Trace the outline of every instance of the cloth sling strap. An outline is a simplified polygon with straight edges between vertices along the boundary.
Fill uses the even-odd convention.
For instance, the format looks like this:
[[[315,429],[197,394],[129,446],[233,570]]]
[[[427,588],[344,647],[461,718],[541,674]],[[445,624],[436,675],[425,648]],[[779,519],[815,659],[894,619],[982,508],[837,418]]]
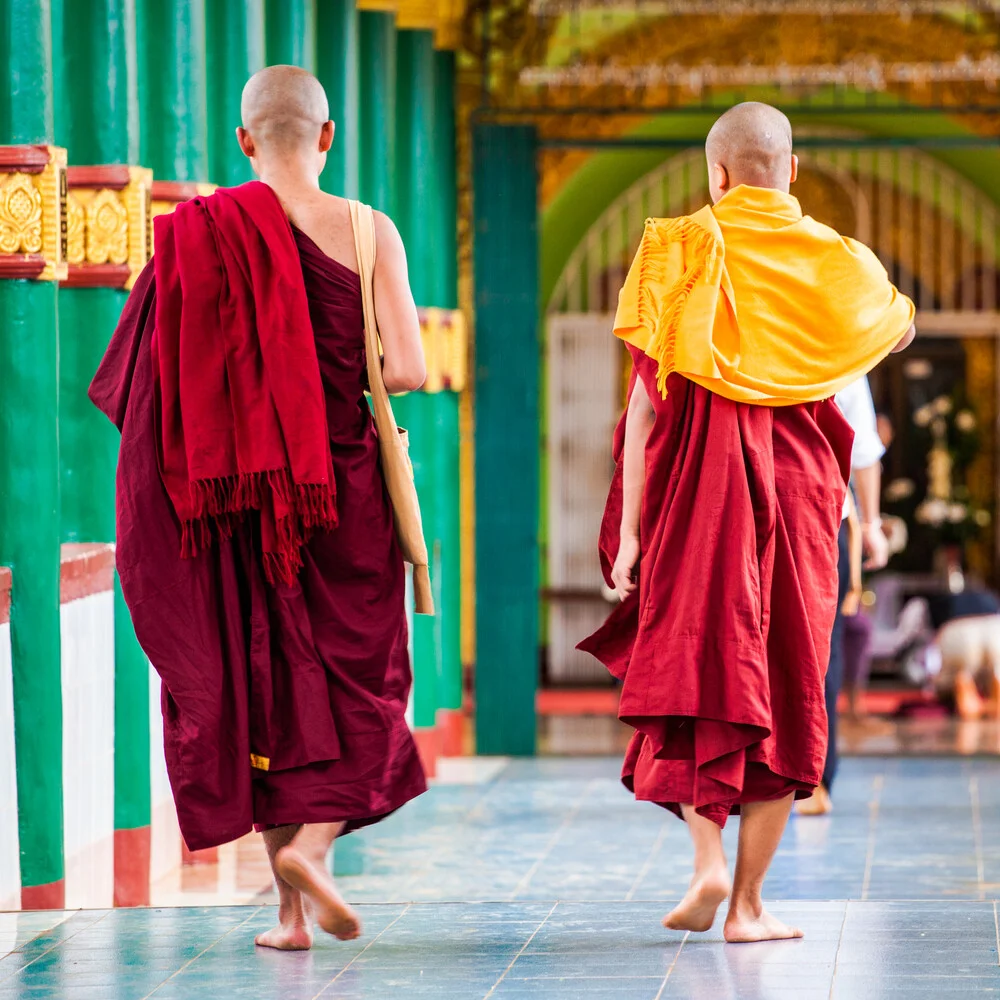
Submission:
[[[434,615],[434,604],[429,572],[428,552],[423,532],[421,514],[408,451],[407,432],[397,426],[383,378],[374,303],[373,277],[376,255],[376,245],[373,211],[368,205],[352,200],[350,207],[362,292],[368,375],[383,472],[393,509],[397,534],[404,559],[413,565],[414,610],[417,614]]]

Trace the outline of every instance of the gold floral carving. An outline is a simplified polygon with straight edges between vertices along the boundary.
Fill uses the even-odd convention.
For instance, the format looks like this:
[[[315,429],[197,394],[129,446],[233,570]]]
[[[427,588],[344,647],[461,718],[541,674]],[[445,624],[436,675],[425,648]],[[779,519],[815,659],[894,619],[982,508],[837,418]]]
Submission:
[[[70,191],[67,197],[67,264],[74,265],[83,263],[86,258],[86,211],[76,192]]]
[[[118,192],[110,189],[101,189],[96,192],[87,205],[87,262],[94,264],[124,264],[128,259],[129,232],[128,227],[128,213]]]
[[[128,214],[128,226],[129,238],[128,261],[130,268],[130,276],[125,287],[129,290],[152,255],[152,217],[151,190],[153,178],[152,170],[140,167],[130,167],[130,182],[121,194]]]
[[[16,172],[6,175],[0,187],[0,251],[7,254],[28,253],[39,253],[42,248],[42,196],[31,175]]]
[[[28,162],[44,150],[49,160],[42,169],[13,169],[0,173],[0,256],[15,258],[37,265],[36,269],[11,276],[35,278],[39,280],[58,280],[65,272],[66,233],[65,228],[65,150],[58,147],[25,147]],[[8,269],[12,262],[8,260],[4,266]]]

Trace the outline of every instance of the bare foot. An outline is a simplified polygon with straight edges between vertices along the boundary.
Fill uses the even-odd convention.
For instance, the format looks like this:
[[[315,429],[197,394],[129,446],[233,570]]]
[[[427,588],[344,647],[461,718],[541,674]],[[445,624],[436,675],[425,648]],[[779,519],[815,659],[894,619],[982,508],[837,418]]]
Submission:
[[[796,928],[791,928],[772,916],[759,906],[756,913],[749,909],[736,911],[731,908],[724,926],[724,937],[728,943],[745,943],[803,938],[803,932]]]
[[[796,814],[803,816],[818,816],[827,815],[832,812],[833,807],[829,794],[824,786],[819,784],[810,798],[799,800],[796,804]]]
[[[316,920],[321,929],[339,939],[346,941],[358,938],[362,932],[362,925],[359,917],[340,895],[331,876],[322,861],[314,861],[296,848],[294,842],[278,851],[275,860],[276,871],[287,883],[307,896],[313,904]]]
[[[669,929],[699,932],[707,931],[712,927],[718,908],[729,894],[731,887],[728,869],[724,867],[710,869],[700,875],[696,874],[686,895],[677,907],[663,918],[663,926]]]
[[[955,679],[955,696],[956,708],[959,718],[963,720],[980,719],[984,713],[986,707],[982,698],[979,693],[975,680],[967,673],[962,672]]]
[[[309,950],[313,942],[313,935],[311,927],[305,923],[285,925],[281,924],[269,931],[259,935],[254,939],[257,946],[281,950],[298,951]]]

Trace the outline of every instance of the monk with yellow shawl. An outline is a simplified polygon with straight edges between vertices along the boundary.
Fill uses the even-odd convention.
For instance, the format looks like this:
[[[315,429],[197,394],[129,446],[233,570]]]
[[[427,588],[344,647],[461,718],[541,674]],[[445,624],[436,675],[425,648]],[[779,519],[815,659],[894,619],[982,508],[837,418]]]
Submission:
[[[622,780],[638,799],[661,804],[687,820],[695,848],[695,873],[685,899],[663,921],[668,928],[707,931],[728,895],[725,940],[738,942],[802,936],[764,911],[760,890],[796,797],[807,797],[822,779],[827,733],[823,684],[837,600],[837,537],[849,471],[852,434],[831,397],[913,338],[914,305],[894,288],[872,251],[805,216],[789,190],[798,170],[788,118],[770,106],[749,102],[732,108],[714,124],[706,145],[712,205],[681,219],[650,219],[620,297],[614,333],[627,343],[635,364],[628,408],[616,435],[616,472],[602,530],[601,546],[606,578],[623,600],[603,628],[583,643],[622,682],[619,716],[636,730],[625,759]],[[742,822],[734,877],[731,881],[720,835],[728,815],[738,813]]]

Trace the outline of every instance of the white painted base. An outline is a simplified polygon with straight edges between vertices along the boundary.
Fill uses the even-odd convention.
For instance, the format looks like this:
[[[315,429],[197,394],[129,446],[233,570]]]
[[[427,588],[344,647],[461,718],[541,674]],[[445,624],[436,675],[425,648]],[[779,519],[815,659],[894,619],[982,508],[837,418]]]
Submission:
[[[170,873],[180,868],[182,861],[182,840],[166,769],[163,746],[163,724],[161,706],[161,679],[150,665],[150,706],[150,781],[151,803],[151,880],[154,884]]]
[[[107,591],[64,604],[61,609],[61,633],[62,653],[64,838],[66,875],[66,908],[112,907],[114,887],[114,696],[115,676],[113,592]]]
[[[0,803],[4,804],[0,812],[0,910],[18,909],[20,905],[20,882],[18,821],[12,667],[10,623],[2,623],[0,627]]]

